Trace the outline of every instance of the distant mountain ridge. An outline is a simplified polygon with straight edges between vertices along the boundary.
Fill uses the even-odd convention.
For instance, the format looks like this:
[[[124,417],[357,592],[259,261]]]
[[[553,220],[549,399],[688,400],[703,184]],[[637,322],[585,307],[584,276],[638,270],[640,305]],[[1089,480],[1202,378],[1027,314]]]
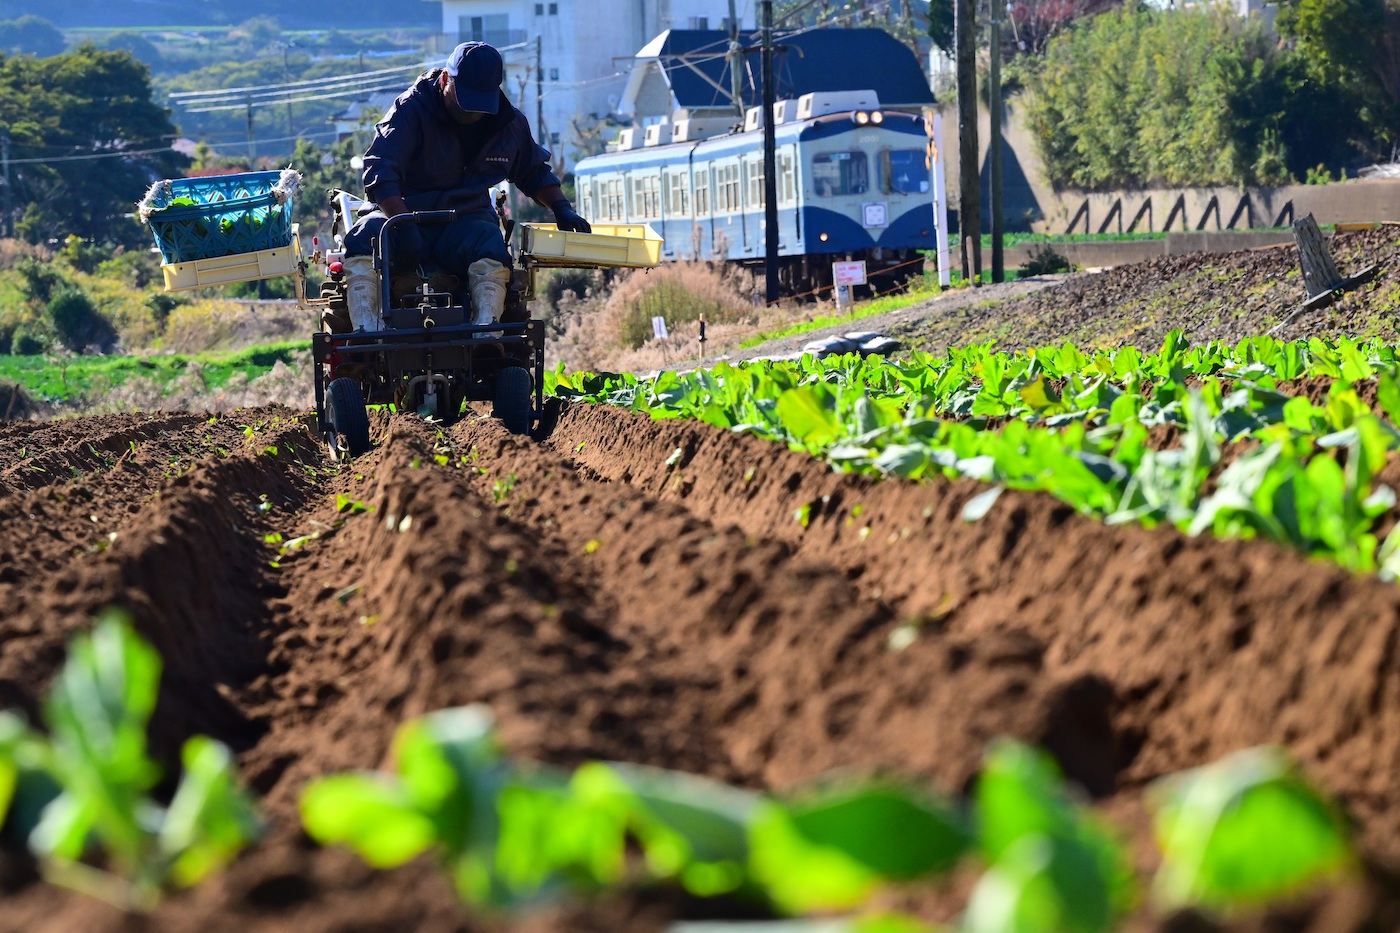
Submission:
[[[285,29],[350,29],[400,26],[408,28],[430,27],[441,23],[441,7],[425,2],[386,3],[381,0],[340,0],[332,6],[314,4],[296,5],[280,0],[68,0],[60,4],[49,0],[0,0],[0,20],[10,20],[26,15],[40,16],[61,29],[104,27],[151,27],[235,25],[257,16],[273,17]]]

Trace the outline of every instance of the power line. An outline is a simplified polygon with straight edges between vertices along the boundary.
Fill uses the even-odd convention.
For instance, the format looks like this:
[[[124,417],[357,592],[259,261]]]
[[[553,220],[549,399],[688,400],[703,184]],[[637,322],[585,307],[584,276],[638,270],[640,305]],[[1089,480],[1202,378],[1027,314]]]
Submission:
[[[377,87],[389,83],[400,87],[405,79],[400,76],[383,76],[372,79],[355,78],[351,79],[328,79],[319,83],[294,89],[287,88],[237,94],[229,91],[196,99],[176,101],[188,109],[194,109],[190,105],[208,105],[234,101],[242,102],[267,100],[277,103],[300,96],[312,93],[322,93],[334,90],[344,90],[352,93],[361,88]]]
[[[185,111],[191,114],[247,109],[330,99],[340,99],[383,91],[398,90],[402,88],[402,82],[377,86],[368,86],[325,94],[286,98],[247,100],[237,103],[198,108],[190,108]]]
[[[329,78],[313,79],[295,82],[231,88],[173,92],[167,96],[172,100],[181,101],[194,98],[275,91],[287,92],[296,88],[315,88],[322,85],[327,81],[343,81],[375,78],[390,74],[399,74],[410,69],[421,70],[423,66],[419,63]]]
[[[44,164],[58,162],[81,161],[108,158],[113,158],[155,154],[172,152],[170,145],[163,148],[138,150],[114,150],[102,152],[96,152],[79,155],[66,155],[62,156],[9,159],[10,164]]]

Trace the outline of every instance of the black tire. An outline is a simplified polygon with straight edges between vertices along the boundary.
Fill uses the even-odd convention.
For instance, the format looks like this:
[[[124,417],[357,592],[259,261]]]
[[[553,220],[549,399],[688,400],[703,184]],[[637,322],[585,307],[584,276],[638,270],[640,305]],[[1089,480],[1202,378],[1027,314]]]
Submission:
[[[332,381],[327,388],[326,395],[327,418],[332,431],[343,438],[346,448],[352,456],[366,452],[370,446],[368,416],[360,385],[355,379],[343,377]]]
[[[501,420],[508,431],[518,435],[528,434],[533,416],[533,388],[531,373],[522,367],[509,366],[499,371],[496,378],[494,400],[493,415]]]

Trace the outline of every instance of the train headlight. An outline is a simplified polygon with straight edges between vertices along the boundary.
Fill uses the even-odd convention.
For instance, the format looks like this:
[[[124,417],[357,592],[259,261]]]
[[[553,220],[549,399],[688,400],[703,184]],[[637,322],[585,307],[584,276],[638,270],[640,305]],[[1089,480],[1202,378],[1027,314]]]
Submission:
[[[879,111],[875,111],[870,114],[870,122],[876,125],[883,123],[883,113]]]
[[[821,242],[826,242],[828,239],[828,233],[821,233],[819,237]]]
[[[858,125],[866,125],[870,120],[870,116],[867,112],[861,111],[856,113],[854,117],[855,121]]]

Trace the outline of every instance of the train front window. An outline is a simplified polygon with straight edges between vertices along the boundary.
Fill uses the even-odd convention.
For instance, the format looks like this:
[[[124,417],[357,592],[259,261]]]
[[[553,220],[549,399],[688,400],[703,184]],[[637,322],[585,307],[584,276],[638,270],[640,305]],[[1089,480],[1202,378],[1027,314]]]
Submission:
[[[863,194],[869,190],[869,172],[867,155],[861,150],[823,153],[814,156],[812,162],[812,179],[815,192],[818,197]]]
[[[921,149],[905,149],[901,150],[887,150],[882,153],[883,187],[885,193],[906,194],[924,194],[929,192],[929,172],[926,161],[926,153]]]

